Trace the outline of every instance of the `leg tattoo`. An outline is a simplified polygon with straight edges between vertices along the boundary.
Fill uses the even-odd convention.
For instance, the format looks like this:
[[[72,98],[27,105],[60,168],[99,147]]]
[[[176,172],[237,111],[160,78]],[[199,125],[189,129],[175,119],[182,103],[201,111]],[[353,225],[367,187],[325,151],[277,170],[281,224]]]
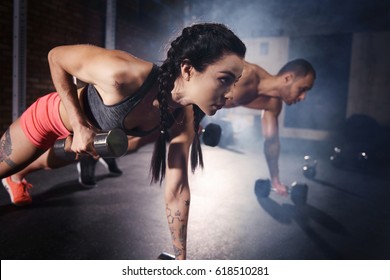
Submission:
[[[10,157],[11,154],[13,149],[12,148],[12,144],[11,137],[9,129],[5,132],[5,133],[3,138],[1,139],[0,146],[0,162],[4,162],[8,164],[11,167],[15,167],[16,165],[16,163],[11,160]]]

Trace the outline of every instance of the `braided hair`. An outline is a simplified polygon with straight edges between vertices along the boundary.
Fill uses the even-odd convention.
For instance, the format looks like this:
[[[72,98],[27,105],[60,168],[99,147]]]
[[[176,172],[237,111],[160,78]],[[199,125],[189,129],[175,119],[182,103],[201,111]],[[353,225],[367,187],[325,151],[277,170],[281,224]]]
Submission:
[[[158,78],[159,88],[157,98],[159,103],[160,117],[160,133],[155,145],[151,164],[152,182],[162,182],[165,176],[166,166],[166,142],[169,141],[168,129],[169,115],[167,98],[171,93],[175,81],[180,74],[181,64],[187,59],[198,72],[202,72],[211,64],[217,61],[226,54],[235,54],[242,58],[245,56],[246,48],[243,42],[230,30],[225,25],[216,23],[203,23],[184,28],[180,36],[171,42],[170,48],[167,53],[167,57],[161,66]],[[204,115],[198,106],[193,105],[194,123],[194,129],[195,135],[191,147],[191,168],[193,173],[198,165],[203,166],[203,159],[200,142],[198,134],[199,124]]]

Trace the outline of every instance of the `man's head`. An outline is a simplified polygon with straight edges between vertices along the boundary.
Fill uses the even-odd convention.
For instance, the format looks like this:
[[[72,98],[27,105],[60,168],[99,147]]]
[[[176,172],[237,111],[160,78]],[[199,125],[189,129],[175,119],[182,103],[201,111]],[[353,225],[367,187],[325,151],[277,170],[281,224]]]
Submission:
[[[315,70],[309,62],[304,59],[295,59],[285,64],[279,71],[277,75],[282,82],[280,96],[285,103],[289,105],[299,102],[305,99],[307,92],[313,87],[316,76]]]

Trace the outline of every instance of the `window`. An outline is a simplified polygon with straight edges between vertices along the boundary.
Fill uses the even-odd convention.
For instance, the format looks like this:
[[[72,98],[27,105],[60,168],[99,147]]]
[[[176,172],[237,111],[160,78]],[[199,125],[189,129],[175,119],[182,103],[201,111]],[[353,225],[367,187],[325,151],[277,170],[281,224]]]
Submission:
[[[268,55],[269,49],[269,43],[267,42],[261,42],[260,45],[260,54],[261,56],[265,56]]]

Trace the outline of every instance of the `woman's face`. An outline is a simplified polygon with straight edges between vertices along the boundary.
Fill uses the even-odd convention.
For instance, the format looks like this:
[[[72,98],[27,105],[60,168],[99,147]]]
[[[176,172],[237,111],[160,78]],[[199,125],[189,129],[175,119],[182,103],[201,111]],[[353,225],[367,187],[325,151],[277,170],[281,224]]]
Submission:
[[[233,97],[231,92],[232,88],[242,74],[244,63],[243,59],[234,54],[226,54],[219,60],[213,64],[209,65],[203,72],[198,72],[192,66],[188,72],[188,76],[184,75],[184,82],[185,86],[184,90],[185,98],[189,103],[196,104],[206,115],[214,115],[217,111],[223,107],[227,99],[231,99]]]

